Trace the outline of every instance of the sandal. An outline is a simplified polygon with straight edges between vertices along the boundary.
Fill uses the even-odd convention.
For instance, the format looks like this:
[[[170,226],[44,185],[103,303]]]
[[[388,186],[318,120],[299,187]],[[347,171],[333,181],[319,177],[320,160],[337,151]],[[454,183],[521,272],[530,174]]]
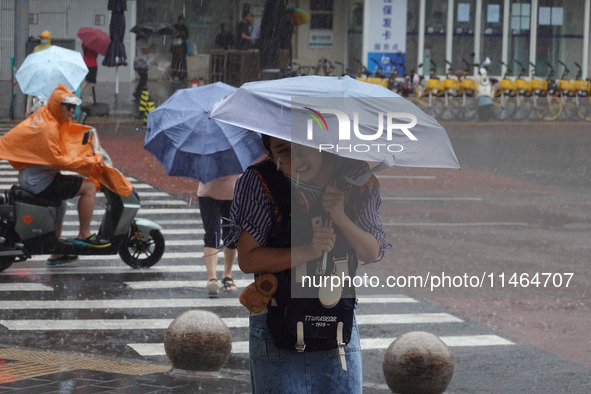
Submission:
[[[206,286],[206,289],[208,292],[209,297],[212,298],[217,297],[217,296],[219,292],[219,284],[217,278],[214,278],[209,280]]]
[[[237,289],[237,288],[232,278],[230,277],[225,277],[222,279],[222,283],[225,291],[236,291]]]

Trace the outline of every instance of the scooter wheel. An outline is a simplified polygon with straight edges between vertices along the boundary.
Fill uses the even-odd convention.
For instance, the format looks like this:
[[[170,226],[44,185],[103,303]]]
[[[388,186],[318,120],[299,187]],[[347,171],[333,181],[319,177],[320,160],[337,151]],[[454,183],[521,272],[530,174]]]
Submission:
[[[118,251],[121,258],[126,264],[133,268],[148,268],[156,264],[161,258],[165,250],[165,242],[162,233],[158,230],[151,230],[147,240],[138,240],[133,233],[128,234],[126,241],[121,243]]]

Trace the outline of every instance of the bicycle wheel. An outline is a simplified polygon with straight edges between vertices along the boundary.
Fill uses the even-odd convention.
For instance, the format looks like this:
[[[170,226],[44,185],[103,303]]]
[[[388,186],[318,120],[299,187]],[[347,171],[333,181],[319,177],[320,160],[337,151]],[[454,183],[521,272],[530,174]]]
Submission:
[[[591,121],[591,98],[587,97],[579,97],[579,102],[577,108],[577,114],[579,118],[585,121]]]
[[[425,89],[417,94],[416,98],[415,103],[419,104],[422,110],[429,115],[436,119],[440,117],[443,112],[444,102],[443,98],[435,96],[436,95],[430,93],[429,89]]]
[[[516,99],[506,96],[502,97],[493,97],[493,113],[496,119],[503,121],[508,119],[515,113],[516,107]]]
[[[562,112],[563,107],[560,99],[556,97],[552,96],[547,96],[543,97],[537,97],[534,102],[535,106],[535,112],[538,119],[545,121],[552,121],[558,118]]]
[[[563,109],[561,119],[566,120],[579,120],[580,118],[578,114],[579,111],[575,97],[571,97],[565,96],[567,97],[562,97]]]
[[[434,102],[437,106],[441,101],[441,111],[438,116],[442,120],[448,121],[459,120],[463,120],[461,114],[462,111],[461,100],[453,96],[446,97],[438,97]]]

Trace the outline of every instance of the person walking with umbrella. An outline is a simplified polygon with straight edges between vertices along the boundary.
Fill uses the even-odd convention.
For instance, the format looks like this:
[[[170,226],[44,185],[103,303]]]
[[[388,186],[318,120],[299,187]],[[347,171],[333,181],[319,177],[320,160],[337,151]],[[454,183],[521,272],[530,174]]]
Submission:
[[[299,352],[292,344],[284,347],[282,333],[289,332],[290,326],[283,326],[295,309],[278,310],[284,307],[281,300],[291,299],[292,267],[301,266],[309,273],[315,271],[324,253],[332,252],[338,244],[347,251],[345,260],[352,277],[357,265],[357,259],[369,263],[379,259],[383,249],[387,249],[386,238],[378,210],[380,205],[379,183],[373,175],[362,187],[344,183],[344,178],[365,171],[369,167],[365,162],[342,158],[263,134],[263,140],[270,159],[250,167],[237,182],[230,220],[234,225],[226,243],[237,243],[240,267],[244,273],[253,273],[257,276],[272,274],[277,278],[277,290],[273,296],[276,303],[270,302],[262,313],[250,314],[250,360],[252,392],[320,392],[330,388],[329,392],[361,393],[362,387],[361,349],[352,307],[350,311],[350,326],[341,329],[351,335],[333,347],[327,344],[323,350],[309,350],[313,342],[308,325],[302,327],[304,346]],[[345,289],[338,303],[354,303],[355,294],[345,296]],[[313,231],[301,230],[315,227],[313,223],[318,213],[329,219],[319,223]],[[340,328],[333,324],[334,336],[330,335],[330,339],[337,339]],[[311,302],[322,303],[323,299],[315,298]]]
[[[89,71],[84,80],[81,86],[80,96],[82,97],[86,87],[89,86],[90,90],[88,100],[96,104],[95,93],[94,88],[95,88],[98,66],[97,61],[98,53],[92,49],[84,45],[84,42],[82,45],[83,55],[83,59]]]
[[[52,47],[51,41],[52,35],[49,30],[44,30],[39,36],[40,40],[40,44],[35,46],[32,53],[36,53]],[[43,98],[35,97],[28,95],[26,105],[25,117],[27,117],[36,110],[46,103]]]
[[[139,100],[142,92],[147,89],[147,85],[149,68],[149,53],[153,51],[157,47],[153,43],[150,45],[145,35],[139,32],[136,36],[136,54],[134,62],[134,70],[138,73],[139,79],[133,94],[135,101]]]
[[[217,277],[217,268],[219,249],[223,246],[224,260],[224,267],[222,283],[225,291],[236,291],[237,289],[232,278],[232,269],[236,256],[236,247],[231,245],[223,245],[222,240],[229,234],[229,225],[221,223],[229,219],[235,184],[240,175],[233,175],[213,180],[207,183],[200,183],[197,192],[200,213],[205,232],[204,237],[204,260],[208,276],[208,281],[206,288],[211,299],[218,295],[220,286]]]
[[[108,34],[101,30],[94,28],[84,27],[78,30],[77,36],[81,39],[82,43],[83,59],[89,71],[82,83],[80,97],[82,97],[86,87],[90,84],[90,90],[88,100],[92,100],[96,105],[95,87],[98,67],[97,58],[99,54],[105,56],[107,52],[111,40]]]
[[[188,177],[200,182],[197,193],[201,218],[205,232],[203,239],[204,243],[204,260],[208,276],[206,288],[210,297],[217,297],[220,286],[217,275],[218,250],[223,246],[222,239],[228,235],[228,226],[220,223],[229,217],[229,211],[232,201],[235,182],[239,176],[246,168],[264,155],[264,149],[259,134],[212,120],[208,117],[214,102],[237,90],[235,87],[219,82],[200,87],[180,89],[148,115],[147,130],[144,148],[153,154],[162,164],[168,175]],[[226,293],[237,291],[232,277],[232,267],[236,257],[236,247],[225,243],[223,251],[225,257],[222,284]]]
[[[184,15],[178,15],[177,22],[174,26],[175,31],[172,36],[172,45],[171,50],[172,54],[171,73],[171,78],[173,79],[178,78],[179,81],[184,81],[187,76],[187,41],[189,34],[187,26],[185,24],[185,20]]]

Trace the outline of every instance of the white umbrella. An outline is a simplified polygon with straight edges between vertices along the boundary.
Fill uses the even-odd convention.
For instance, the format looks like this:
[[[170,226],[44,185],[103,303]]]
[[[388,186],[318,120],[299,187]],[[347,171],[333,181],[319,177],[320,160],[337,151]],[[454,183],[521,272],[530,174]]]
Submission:
[[[58,85],[63,83],[72,91],[76,90],[88,72],[87,68],[80,53],[54,45],[50,48],[28,55],[23,63],[16,73],[15,76],[21,89],[24,94],[41,97],[47,99]]]
[[[360,81],[347,77],[304,76],[267,81],[246,83],[233,93],[215,103],[210,114],[210,118],[243,128],[351,158],[382,163],[376,170],[394,165],[412,167],[459,168],[459,164],[445,130],[441,125],[411,102],[381,86]]]

